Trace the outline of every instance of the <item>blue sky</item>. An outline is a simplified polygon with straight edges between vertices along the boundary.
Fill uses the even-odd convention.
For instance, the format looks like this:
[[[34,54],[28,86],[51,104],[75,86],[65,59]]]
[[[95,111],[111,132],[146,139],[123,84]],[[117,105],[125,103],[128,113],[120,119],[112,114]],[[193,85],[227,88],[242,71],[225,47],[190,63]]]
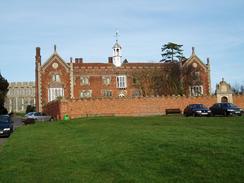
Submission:
[[[234,84],[244,84],[244,0],[238,0],[226,1],[214,0],[174,0],[170,1],[162,0],[106,0],[108,1],[91,0],[87,1],[83,0],[44,0],[40,1],[34,0],[9,0],[0,2],[0,51],[1,55],[0,60],[0,70],[3,76],[10,81],[34,81],[34,65],[35,47],[41,47],[42,63],[53,53],[53,45],[56,44],[58,53],[66,60],[68,61],[70,57],[83,57],[85,61],[107,62],[107,57],[112,55],[112,49],[115,39],[115,32],[118,28],[120,34],[119,41],[123,48],[123,58],[127,58],[129,62],[136,61],[159,61],[161,58],[161,45],[170,42],[175,42],[183,45],[184,55],[189,58],[191,51],[191,47],[194,46],[198,56],[205,62],[207,57],[210,57],[211,69],[212,88],[215,88],[215,84],[220,81],[223,76],[227,82]]]

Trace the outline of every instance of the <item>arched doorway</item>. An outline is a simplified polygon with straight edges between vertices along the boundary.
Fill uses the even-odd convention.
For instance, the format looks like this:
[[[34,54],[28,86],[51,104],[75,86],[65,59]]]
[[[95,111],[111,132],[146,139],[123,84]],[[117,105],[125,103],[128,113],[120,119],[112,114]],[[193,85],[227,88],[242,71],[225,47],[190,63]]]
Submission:
[[[223,103],[227,103],[228,102],[228,98],[225,96],[224,95],[221,99],[222,104]]]

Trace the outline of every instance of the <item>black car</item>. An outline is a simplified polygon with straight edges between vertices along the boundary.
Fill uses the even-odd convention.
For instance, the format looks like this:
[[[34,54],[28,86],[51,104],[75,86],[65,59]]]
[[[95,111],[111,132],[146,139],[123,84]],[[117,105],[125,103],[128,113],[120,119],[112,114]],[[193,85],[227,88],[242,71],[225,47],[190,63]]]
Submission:
[[[231,103],[218,103],[214,104],[211,108],[210,106],[210,109],[213,115],[222,115],[226,116],[233,115],[237,115],[241,116],[243,112],[243,109],[242,109]]]
[[[13,122],[10,116],[8,115],[0,115],[0,136],[5,137],[9,137],[10,135],[13,131]]]
[[[187,106],[184,110],[184,115],[187,116],[209,116],[211,115],[211,111],[205,106],[202,104],[191,104]]]

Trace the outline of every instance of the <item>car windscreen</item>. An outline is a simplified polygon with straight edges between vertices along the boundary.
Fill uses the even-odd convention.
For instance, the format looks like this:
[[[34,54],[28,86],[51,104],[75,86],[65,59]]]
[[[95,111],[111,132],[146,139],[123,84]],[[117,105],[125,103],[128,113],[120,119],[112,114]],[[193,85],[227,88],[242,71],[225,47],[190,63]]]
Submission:
[[[223,107],[235,107],[233,108],[237,107],[233,104],[231,103],[225,103],[224,102]]]
[[[194,108],[207,108],[202,104],[196,104],[195,103]]]
[[[7,116],[0,116],[0,122],[3,123],[8,123],[9,121],[9,117]]]

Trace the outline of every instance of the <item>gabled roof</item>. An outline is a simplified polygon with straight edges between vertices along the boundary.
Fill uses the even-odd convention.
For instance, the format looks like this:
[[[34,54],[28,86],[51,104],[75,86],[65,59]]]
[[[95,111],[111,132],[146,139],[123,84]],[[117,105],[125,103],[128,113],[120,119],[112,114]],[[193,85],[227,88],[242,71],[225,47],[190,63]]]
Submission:
[[[54,52],[42,66],[42,69],[45,70],[52,62],[56,57],[56,59],[61,65],[63,65],[66,70],[70,69],[69,68],[69,65],[66,63],[65,62],[57,52]]]
[[[116,42],[112,48],[114,49],[115,48],[120,48],[121,49],[122,48],[118,42],[117,40]]]
[[[206,70],[208,69],[207,65],[203,63],[203,61],[194,53],[193,53],[190,58],[189,58],[185,61],[181,63],[183,63],[183,67],[187,66],[193,62],[196,61]]]

